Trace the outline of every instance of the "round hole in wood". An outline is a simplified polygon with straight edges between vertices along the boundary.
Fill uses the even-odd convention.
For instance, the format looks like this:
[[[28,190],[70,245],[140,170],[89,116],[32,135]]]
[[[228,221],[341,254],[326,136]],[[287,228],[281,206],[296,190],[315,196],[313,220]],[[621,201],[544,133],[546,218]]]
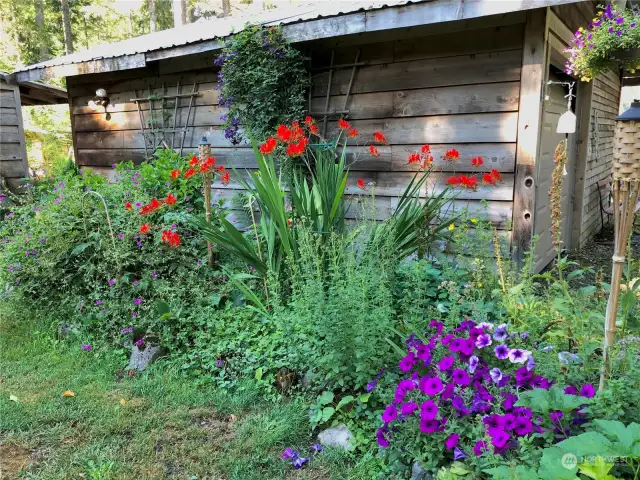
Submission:
[[[524,217],[527,221],[528,220],[531,218],[531,214],[528,212],[527,211],[524,215]]]
[[[527,177],[524,182],[525,186],[528,188],[530,188],[533,184],[533,178],[529,177]]]

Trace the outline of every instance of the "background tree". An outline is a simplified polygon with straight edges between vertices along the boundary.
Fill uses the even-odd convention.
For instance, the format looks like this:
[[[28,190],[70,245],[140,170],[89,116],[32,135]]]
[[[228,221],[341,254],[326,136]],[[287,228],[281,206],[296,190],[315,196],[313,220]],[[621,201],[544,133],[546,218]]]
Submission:
[[[63,21],[63,25],[64,41],[65,45],[66,53],[69,54],[74,52],[73,40],[73,36],[71,26],[71,22],[69,5],[68,0],[61,0],[61,9]]]

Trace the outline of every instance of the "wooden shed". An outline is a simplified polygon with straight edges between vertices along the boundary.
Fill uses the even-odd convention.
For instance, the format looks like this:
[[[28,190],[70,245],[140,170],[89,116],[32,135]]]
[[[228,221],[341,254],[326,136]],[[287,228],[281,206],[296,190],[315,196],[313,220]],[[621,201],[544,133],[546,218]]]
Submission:
[[[27,81],[19,83],[15,80],[14,76],[0,71],[0,177],[2,181],[0,188],[7,187],[17,192],[20,185],[20,180],[28,176],[28,167],[21,105],[38,105],[67,103],[66,90],[35,81]]]
[[[269,11],[251,22],[282,26],[283,34],[309,55],[313,77],[309,111],[324,112],[327,98],[331,112],[341,112],[365,137],[380,129],[389,140],[378,158],[367,158],[353,165],[351,176],[375,183],[377,217],[389,216],[414,168],[406,163],[408,154],[428,142],[436,159],[431,188],[442,189],[451,173],[478,172],[470,163],[473,156],[482,156],[485,161],[480,170],[496,169],[502,173],[502,184],[460,192],[455,207],[487,214],[510,242],[516,259],[530,244],[534,234],[538,235],[537,265],[540,270],[551,258],[551,245],[548,194],[555,145],[564,137],[555,133],[557,118],[567,108],[562,85],[547,85],[548,80],[574,81],[564,73],[565,49],[577,27],[588,24],[596,13],[596,1],[549,0],[496,2],[489,0],[433,0],[425,1],[322,2]],[[218,106],[217,69],[212,65],[225,37],[243,26],[248,18],[219,19],[157,33],[44,62],[16,72],[16,78],[25,82],[55,75],[67,77],[76,162],[81,166],[104,169],[121,160],[143,161],[164,140],[165,144],[186,154],[195,151],[200,138],[205,134],[220,162],[246,169],[256,168],[253,153],[246,145],[235,148],[224,138],[220,117],[225,110]],[[576,83],[573,107],[580,121],[576,133],[569,136],[569,153],[564,196],[564,242],[569,247],[578,247],[601,228],[597,182],[607,176],[611,162],[613,126],[620,95],[620,75],[615,71],[588,83]],[[451,147],[460,151],[461,160],[453,166],[440,158]],[[109,101],[105,108],[92,104],[98,88],[106,90]],[[216,195],[228,198],[241,187],[234,181],[225,189],[219,189]],[[336,129],[337,115],[331,115],[328,130]],[[348,194],[362,194],[353,187]]]

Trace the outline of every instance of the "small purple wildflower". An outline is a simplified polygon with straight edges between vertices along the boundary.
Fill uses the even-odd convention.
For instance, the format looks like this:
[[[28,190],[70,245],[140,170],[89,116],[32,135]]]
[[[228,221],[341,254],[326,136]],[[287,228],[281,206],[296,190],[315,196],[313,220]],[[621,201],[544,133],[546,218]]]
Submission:
[[[216,362],[216,367],[221,368],[223,365],[223,361],[219,359]]]
[[[114,286],[116,282],[116,280],[115,279],[111,279],[111,281],[110,279],[108,283],[109,285],[110,286]]]
[[[119,233],[118,236],[119,239],[122,240],[124,239],[124,233]]]
[[[136,305],[139,305],[143,303],[143,299],[141,298],[136,298],[134,301],[135,306]]]
[[[298,457],[299,453],[296,451],[290,448],[286,448],[283,452],[281,456],[281,458],[286,459],[294,459]]]
[[[311,447],[313,452],[315,453],[319,453],[323,451],[324,449],[324,447],[323,446],[319,444],[316,444]]]
[[[526,368],[528,371],[532,371],[535,368],[536,364],[536,363],[532,355],[528,357],[527,361]]]
[[[81,347],[81,349],[85,351],[90,352],[92,351],[92,346],[89,344],[82,344]]]
[[[96,300],[95,304],[98,306],[102,305],[103,302],[99,299],[97,300]]]
[[[140,339],[135,342],[136,346],[141,347],[144,343],[142,339]]]
[[[139,285],[139,281],[138,280],[134,280],[132,283],[133,286],[136,287]]]

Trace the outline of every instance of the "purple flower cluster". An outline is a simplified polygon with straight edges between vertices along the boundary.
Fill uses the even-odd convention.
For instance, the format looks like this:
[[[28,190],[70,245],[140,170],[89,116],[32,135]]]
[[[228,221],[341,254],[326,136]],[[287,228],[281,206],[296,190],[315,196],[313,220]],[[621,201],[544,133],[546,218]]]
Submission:
[[[286,448],[282,453],[281,458],[290,462],[295,469],[299,469],[309,462],[310,458],[308,457],[302,457],[298,451],[290,448]],[[319,444],[314,444],[311,448],[313,454],[317,454],[323,451],[324,447]]]
[[[535,372],[536,365],[531,352],[521,347],[528,335],[509,333],[507,325],[500,325],[493,331],[493,325],[486,323],[476,325],[473,321],[465,320],[451,333],[445,333],[440,322],[432,321],[423,341],[418,340],[412,335],[407,341],[407,355],[400,360],[398,367],[406,376],[397,383],[393,401],[381,413],[383,425],[375,434],[380,447],[389,447],[393,431],[414,417],[422,434],[444,434],[443,440],[447,450],[453,450],[454,460],[465,458],[470,449],[477,457],[488,451],[501,454],[518,446],[518,438],[542,432],[543,419],[534,419],[530,408],[514,406],[518,399],[517,392],[538,388],[549,389],[553,382]],[[487,439],[461,438],[461,431],[452,431],[454,425],[467,418],[481,417]],[[592,385],[585,385],[578,393],[586,398],[595,394]],[[567,387],[565,394],[578,394],[576,387]],[[493,341],[501,342],[491,349]],[[449,422],[449,418],[456,418],[456,422]]]
[[[82,344],[81,347],[81,349],[85,351],[90,352],[92,351],[92,346],[89,344]]]

